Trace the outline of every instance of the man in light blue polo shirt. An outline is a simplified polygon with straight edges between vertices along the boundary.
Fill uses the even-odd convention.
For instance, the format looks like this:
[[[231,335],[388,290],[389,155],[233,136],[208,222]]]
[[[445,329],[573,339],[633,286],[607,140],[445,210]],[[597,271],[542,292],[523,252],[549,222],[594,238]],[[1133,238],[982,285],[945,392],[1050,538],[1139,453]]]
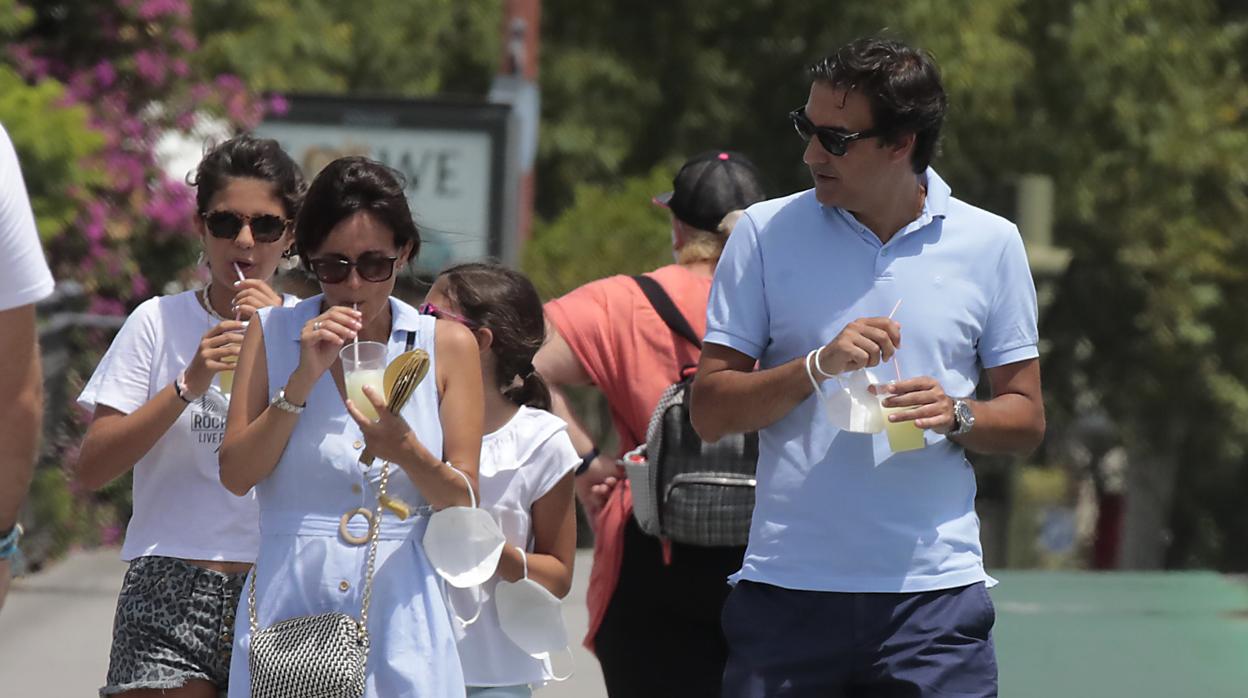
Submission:
[[[693,394],[693,426],[710,442],[728,433],[760,430],[757,500],[747,553],[722,617],[730,651],[723,696],[996,696],[997,669],[990,631],[994,620],[974,508],[975,476],[963,453],[1026,453],[1037,447],[1044,433],[1034,286],[1019,233],[1011,222],[952,198],[949,186],[930,168],[947,103],[936,67],[926,54],[891,40],[857,40],[814,66],[808,103],[790,116],[807,145],[803,158],[814,178],[815,189],[751,206],[736,226],[716,272],[708,313],[708,331]],[[924,448],[894,453],[885,434],[845,430],[843,389],[852,376],[888,396],[883,405],[913,409],[888,419],[913,422],[923,432]],[[973,401],[981,369],[986,370],[992,398]]]

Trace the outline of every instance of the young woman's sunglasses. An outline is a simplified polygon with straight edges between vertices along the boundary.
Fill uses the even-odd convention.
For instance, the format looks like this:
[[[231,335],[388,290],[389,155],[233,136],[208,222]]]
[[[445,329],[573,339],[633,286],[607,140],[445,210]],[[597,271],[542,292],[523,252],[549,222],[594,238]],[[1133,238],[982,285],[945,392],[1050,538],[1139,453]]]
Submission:
[[[288,220],[277,215],[265,214],[250,216],[227,210],[220,210],[201,214],[209,233],[217,238],[231,240],[236,239],[245,225],[249,225],[254,240],[259,243],[270,243],[278,241],[287,230]]]
[[[849,144],[857,140],[874,137],[880,135],[879,129],[873,129],[852,133],[846,133],[840,130],[824,127],[815,126],[807,116],[803,107],[793,111],[788,115],[799,136],[808,143],[812,137],[817,137],[821,146],[830,154],[838,157],[846,155]]]
[[[337,284],[346,281],[353,267],[362,279],[369,282],[381,282],[389,280],[393,274],[397,257],[374,252],[366,252],[354,261],[340,256],[333,256],[310,260],[310,266],[316,277],[323,284]]]
[[[440,319],[445,319],[457,322],[471,329],[477,328],[479,324],[467,318],[449,311],[442,309],[431,303],[426,302],[417,307],[420,314],[434,317]]]

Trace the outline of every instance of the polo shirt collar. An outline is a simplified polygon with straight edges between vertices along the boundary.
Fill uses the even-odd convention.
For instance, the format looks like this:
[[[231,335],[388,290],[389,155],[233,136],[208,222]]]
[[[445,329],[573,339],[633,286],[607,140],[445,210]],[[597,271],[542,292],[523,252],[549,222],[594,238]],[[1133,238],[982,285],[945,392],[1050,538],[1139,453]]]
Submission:
[[[951,196],[951,190],[947,183],[930,167],[922,174],[922,179],[927,189],[923,207],[918,217],[902,228],[890,241],[895,240],[925,227],[935,219],[946,217]],[[838,215],[854,229],[864,236],[876,241],[878,246],[878,238],[869,230],[849,211],[836,207],[831,210]],[[826,213],[829,207],[823,207]]]

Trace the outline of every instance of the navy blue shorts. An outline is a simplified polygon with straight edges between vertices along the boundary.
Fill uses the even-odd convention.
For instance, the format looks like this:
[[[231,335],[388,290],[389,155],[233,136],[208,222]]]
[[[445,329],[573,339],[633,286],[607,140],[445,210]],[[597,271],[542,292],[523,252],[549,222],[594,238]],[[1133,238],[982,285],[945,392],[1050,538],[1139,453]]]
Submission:
[[[723,625],[729,648],[722,698],[817,698],[864,697],[879,698],[994,697],[998,695],[997,667],[991,632],[996,614],[983,582],[959,588],[917,593],[838,593],[791,590],[742,580],[731,592],[723,610]]]

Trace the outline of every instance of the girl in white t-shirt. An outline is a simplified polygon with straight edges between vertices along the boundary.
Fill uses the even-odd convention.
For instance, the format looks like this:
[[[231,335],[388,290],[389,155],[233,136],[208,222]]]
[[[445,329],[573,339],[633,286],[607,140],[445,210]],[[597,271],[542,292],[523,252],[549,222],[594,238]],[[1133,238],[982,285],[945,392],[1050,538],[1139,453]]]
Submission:
[[[220,484],[217,463],[233,376],[246,322],[261,307],[287,304],[297,299],[276,294],[268,284],[293,242],[292,225],[306,187],[298,165],[272,140],[241,136],[218,145],[205,155],[195,174],[197,213],[194,223],[212,279],[205,288],[147,300],[130,315],[79,397],[79,404],[95,413],[74,468],[77,480],[88,489],[99,489],[133,469],[133,511],[121,555],[129,564],[117,606],[107,680],[99,695],[146,695],[156,689],[169,696],[216,696],[227,688],[234,616],[245,574],[255,559],[259,536],[255,496],[237,498]]]
[[[543,639],[563,635],[557,600],[567,595],[571,585],[576,536],[573,473],[580,460],[567,434],[565,422],[549,413],[550,393],[531,361],[544,340],[545,323],[540,297],[526,276],[498,265],[472,263],[449,268],[436,279],[420,312],[466,325],[477,338],[485,387],[485,427],[479,471],[481,504],[497,521],[508,541],[494,577],[480,588],[481,613],[475,622],[455,624],[468,697],[512,698],[532,696],[531,687],[553,679],[548,653],[563,648],[542,646]],[[523,580],[526,576],[549,592],[534,589],[520,594],[501,588]],[[545,600],[547,613],[526,613],[527,620],[518,619],[516,604],[540,605]],[[454,590],[457,610],[473,609],[472,600]]]

